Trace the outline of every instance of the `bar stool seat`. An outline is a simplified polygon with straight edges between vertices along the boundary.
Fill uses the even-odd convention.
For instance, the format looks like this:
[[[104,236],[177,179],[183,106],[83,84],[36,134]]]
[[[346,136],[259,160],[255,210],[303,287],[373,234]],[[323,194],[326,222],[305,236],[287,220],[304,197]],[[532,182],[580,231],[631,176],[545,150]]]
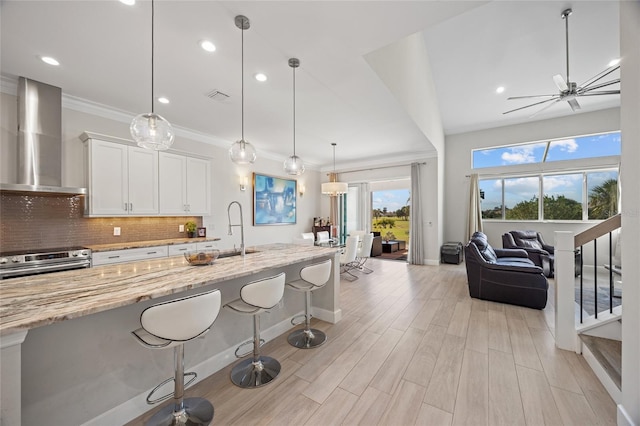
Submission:
[[[140,323],[142,327],[132,332],[137,341],[149,349],[163,349],[174,348],[174,377],[166,380],[154,388],[147,397],[147,403],[153,404],[173,397],[174,405],[169,404],[158,412],[147,421],[146,425],[209,425],[213,419],[214,411],[213,405],[207,400],[203,398],[184,398],[184,388],[194,381],[197,376],[195,372],[184,374],[184,343],[206,334],[214,323],[219,313],[221,304],[221,295],[218,289],[150,306],[143,311],[140,317]],[[151,399],[152,395],[163,386],[172,381],[174,382],[174,392],[155,399]],[[185,376],[192,376],[191,380],[185,384]]]
[[[328,281],[331,273],[332,261],[329,259],[326,261],[306,266],[301,269],[300,274],[301,279],[288,283],[287,286],[295,290],[305,292],[305,327],[294,331],[288,335],[288,342],[293,346],[304,349],[312,348],[321,345],[326,341],[327,337],[325,333],[319,330],[310,328],[310,321],[311,317],[309,310],[311,303],[311,292],[323,287]],[[293,325],[296,318],[292,318]]]
[[[240,298],[227,303],[224,307],[236,313],[247,315],[253,315],[254,322],[253,357],[240,362],[234,366],[231,372],[231,380],[237,386],[245,388],[254,388],[262,386],[270,382],[277,377],[281,369],[280,363],[273,358],[261,355],[260,350],[261,345],[259,315],[267,310],[277,306],[284,294],[285,278],[284,272],[275,276],[251,282],[241,287]],[[236,351],[236,356],[240,357],[238,351],[243,344]]]

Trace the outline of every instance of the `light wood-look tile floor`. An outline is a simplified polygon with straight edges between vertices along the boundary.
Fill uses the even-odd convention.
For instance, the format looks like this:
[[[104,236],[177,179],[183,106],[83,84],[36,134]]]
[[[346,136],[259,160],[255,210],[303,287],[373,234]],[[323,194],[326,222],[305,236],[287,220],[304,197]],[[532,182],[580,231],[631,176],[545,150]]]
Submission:
[[[264,345],[262,352],[279,360],[283,366],[280,376],[268,386],[251,390],[237,388],[229,380],[231,365],[187,390],[187,395],[209,398],[215,408],[214,424],[225,425],[428,425],[615,425],[616,406],[581,355],[555,348],[553,337],[553,303],[541,311],[469,298],[464,265],[414,266],[402,262],[373,259],[367,264],[376,271],[351,282],[342,279],[340,301],[344,317],[337,325],[316,321],[313,326],[324,330],[328,336],[327,343],[314,349],[302,350],[289,346],[285,334]],[[156,411],[158,406],[129,424],[140,425]]]

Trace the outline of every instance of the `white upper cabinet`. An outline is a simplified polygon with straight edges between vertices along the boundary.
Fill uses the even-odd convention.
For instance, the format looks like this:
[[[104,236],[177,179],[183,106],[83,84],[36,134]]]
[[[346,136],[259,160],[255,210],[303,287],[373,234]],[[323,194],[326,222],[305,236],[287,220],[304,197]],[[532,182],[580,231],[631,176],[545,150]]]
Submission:
[[[144,216],[157,215],[159,210],[158,165],[158,153],[133,146],[90,138],[85,140],[88,150],[87,180],[89,191],[86,204],[86,213],[90,216],[118,216],[129,215]]]
[[[210,161],[171,153],[161,152],[159,156],[160,215],[210,215]]]

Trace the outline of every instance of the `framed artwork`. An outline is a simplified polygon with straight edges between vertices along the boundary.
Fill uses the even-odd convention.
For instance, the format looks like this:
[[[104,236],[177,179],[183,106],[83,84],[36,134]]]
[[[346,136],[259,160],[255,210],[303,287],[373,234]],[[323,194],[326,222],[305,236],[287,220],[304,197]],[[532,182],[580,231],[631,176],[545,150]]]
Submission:
[[[197,236],[200,237],[206,237],[206,228],[204,227],[198,227],[197,230]]]
[[[255,173],[253,173],[253,222],[255,226],[266,225],[281,225],[296,224],[297,217],[296,210],[297,181],[288,179]]]

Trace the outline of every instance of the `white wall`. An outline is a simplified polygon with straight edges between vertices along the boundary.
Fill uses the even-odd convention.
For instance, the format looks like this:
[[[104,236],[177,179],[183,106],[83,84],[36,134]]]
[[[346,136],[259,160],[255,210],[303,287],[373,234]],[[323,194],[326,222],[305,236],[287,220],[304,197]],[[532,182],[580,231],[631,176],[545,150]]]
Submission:
[[[447,136],[445,148],[445,213],[444,240],[464,242],[468,210],[468,202],[469,180],[466,176],[471,174],[472,159],[471,154],[472,149],[525,142],[620,130],[620,108],[615,108],[589,113],[570,115],[557,119],[534,121],[527,123]],[[553,232],[560,230],[580,232],[591,225],[579,223],[574,224],[563,222],[524,222],[517,222],[517,229],[538,229],[549,242],[553,241]],[[491,244],[501,248],[501,236],[503,232],[514,229],[514,222],[484,221],[483,226]]]
[[[415,33],[388,46],[366,55],[365,59],[378,75],[426,137],[437,153],[437,158],[423,173],[423,210],[425,214],[425,221],[423,225],[427,260],[427,264],[439,264],[439,248],[443,241],[444,188],[445,140],[436,92],[423,33]]]
[[[640,107],[640,52],[638,41],[640,37],[640,2],[636,1],[630,2],[622,1],[620,6],[621,48],[621,106],[622,158],[621,168],[622,182],[622,225],[623,229],[622,244],[622,260],[624,271],[624,284],[624,296],[622,302],[624,317],[622,324],[622,401],[618,415],[618,425],[640,424],[640,285],[640,263],[637,258],[640,251],[640,192],[638,186],[640,179]],[[623,415],[624,410],[629,416]]]
[[[246,245],[252,245],[276,242],[291,242],[294,237],[311,229],[313,217],[320,214],[320,172],[308,169],[303,176],[297,178],[298,182],[306,187],[306,194],[302,197],[298,196],[297,224],[284,226],[253,226],[252,209],[253,205],[251,184],[245,192],[239,191],[240,175],[247,175],[251,183],[251,173],[256,172],[287,178],[282,169],[282,162],[261,158],[258,148],[258,159],[253,166],[237,166],[228,159],[227,147],[222,147],[206,142],[206,135],[197,135],[203,140],[196,140],[183,136],[190,133],[177,131],[177,135],[172,149],[179,151],[212,158],[211,215],[203,218],[203,224],[207,229],[208,235],[219,236],[222,240],[217,244],[221,248],[227,248],[239,243],[239,235],[227,236],[227,207],[231,201],[237,200],[243,205]],[[62,184],[68,186],[86,186],[84,179],[85,162],[83,146],[80,136],[84,131],[127,139],[131,139],[129,132],[129,117],[124,114],[114,113],[108,118],[80,111],[84,106],[73,103],[69,109],[63,100],[62,120],[63,154],[63,169]],[[0,92],[0,103],[2,110],[0,141],[0,179],[4,182],[14,182],[17,175],[16,96]],[[232,220],[236,223],[238,214],[235,207],[232,211]]]

